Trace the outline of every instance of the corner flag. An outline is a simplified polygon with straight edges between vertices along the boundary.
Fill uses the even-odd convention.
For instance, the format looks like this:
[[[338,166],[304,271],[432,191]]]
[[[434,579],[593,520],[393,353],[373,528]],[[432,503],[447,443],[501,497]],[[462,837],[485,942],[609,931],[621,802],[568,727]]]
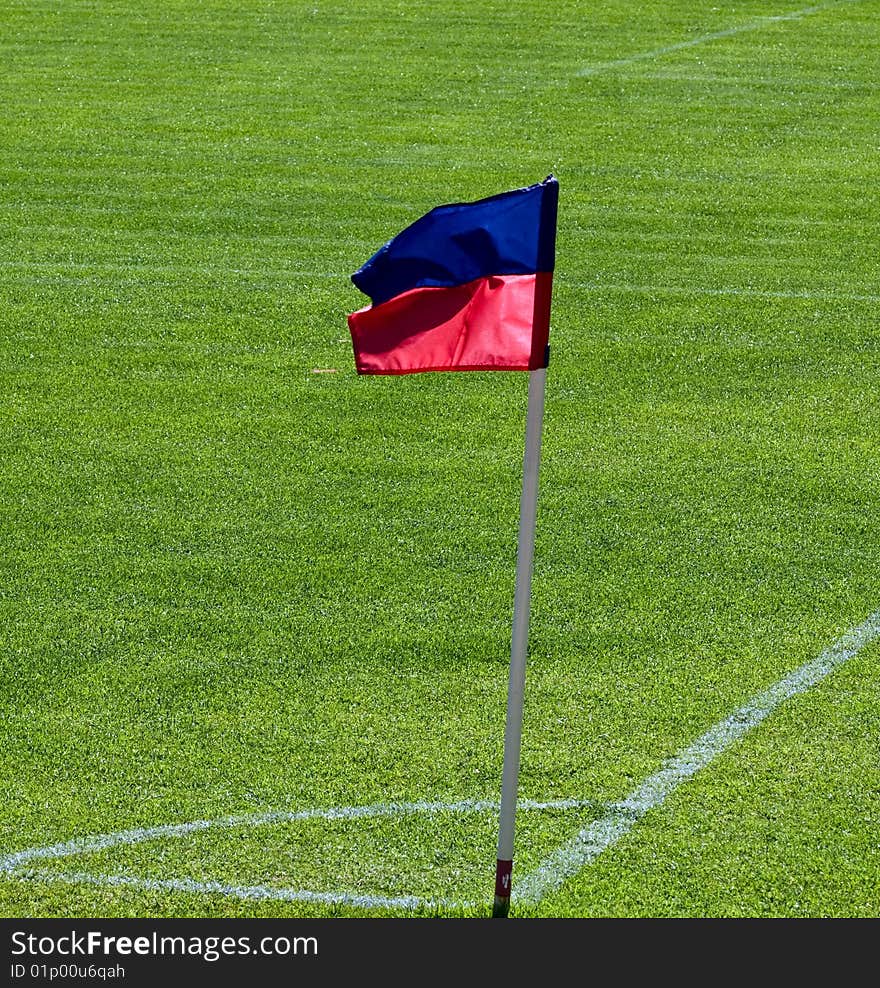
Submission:
[[[546,366],[559,182],[551,175],[541,183],[473,202],[438,206],[391,239],[351,277],[354,283],[373,303],[348,317],[359,374],[402,374],[429,371],[494,370],[532,370]]]
[[[517,796],[541,443],[558,198],[558,181],[551,175],[541,183],[473,202],[439,206],[420,218],[383,246],[351,277],[355,285],[371,298],[372,305],[347,317],[359,374],[404,374],[429,371],[530,370],[523,481],[520,515],[493,917],[507,917],[510,903],[516,802]]]

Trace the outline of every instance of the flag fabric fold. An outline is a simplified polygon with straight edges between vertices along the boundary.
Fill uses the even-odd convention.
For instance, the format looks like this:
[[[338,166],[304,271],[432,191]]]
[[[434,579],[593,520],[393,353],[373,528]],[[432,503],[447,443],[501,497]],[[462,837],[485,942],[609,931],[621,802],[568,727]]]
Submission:
[[[473,202],[437,206],[380,248],[351,278],[373,303],[347,317],[359,374],[402,374],[429,371],[480,370],[532,370],[546,366],[559,183],[552,175],[540,183]]]

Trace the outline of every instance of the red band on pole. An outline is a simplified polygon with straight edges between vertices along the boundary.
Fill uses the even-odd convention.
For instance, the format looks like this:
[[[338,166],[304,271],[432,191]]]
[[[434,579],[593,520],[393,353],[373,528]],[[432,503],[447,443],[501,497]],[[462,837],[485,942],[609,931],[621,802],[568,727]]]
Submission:
[[[509,899],[511,892],[512,870],[512,860],[505,860],[497,859],[495,894],[497,898]]]

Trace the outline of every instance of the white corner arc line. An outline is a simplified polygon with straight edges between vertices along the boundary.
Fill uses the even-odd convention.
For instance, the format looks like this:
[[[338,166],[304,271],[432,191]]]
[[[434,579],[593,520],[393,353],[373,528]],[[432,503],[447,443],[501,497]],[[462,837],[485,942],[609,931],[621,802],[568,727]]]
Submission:
[[[8,854],[0,859],[0,874],[10,874],[38,860],[51,860],[104,851],[116,846],[131,845],[166,838],[182,837],[205,830],[250,827],[309,820],[337,821],[422,814],[433,815],[442,813],[465,814],[498,811],[498,800],[463,800],[455,802],[427,801],[401,802],[322,808],[310,808],[292,811],[278,810],[258,814],[240,815],[139,828],[88,836],[50,845],[33,847]],[[519,805],[523,810],[574,809],[603,806],[594,800],[562,799],[553,801],[522,800]]]
[[[825,10],[848,4],[861,2],[861,0],[832,0],[832,2],[822,3],[783,14],[767,16],[757,20],[722,30],[705,34],[691,39],[613,60],[584,67],[574,74],[578,77],[590,76],[603,71],[629,65],[640,61],[653,59],[680,50],[685,49],[753,30],[757,30],[774,23],[795,20]]]
[[[810,689],[880,636],[880,609],[813,659],[807,662],[716,724],[689,746],[680,752],[605,815],[579,832],[515,885],[512,891],[513,897],[523,902],[535,904],[569,880],[629,832],[649,811],[658,807],[683,783],[711,763],[762,721],[785,701]]]

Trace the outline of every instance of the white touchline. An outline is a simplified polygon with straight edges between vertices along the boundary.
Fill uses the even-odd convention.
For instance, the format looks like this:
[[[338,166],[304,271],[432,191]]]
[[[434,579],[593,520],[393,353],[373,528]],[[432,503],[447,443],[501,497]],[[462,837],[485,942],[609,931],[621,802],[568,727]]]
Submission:
[[[616,804],[601,818],[583,829],[514,886],[514,897],[523,902],[536,903],[560,887],[631,830],[637,821],[651,810],[658,807],[684,782],[712,762],[763,720],[787,699],[804,692],[819,683],[835,669],[849,660],[880,635],[880,611],[877,611],[820,654],[751,700],[711,728],[688,747],[679,753],[621,802]]]
[[[861,2],[859,0],[833,0],[833,2],[819,4],[783,14],[767,16],[755,21],[700,36],[659,48],[606,62],[585,67],[577,72],[575,76],[589,76],[605,70],[621,67],[640,61],[652,59],[660,56],[745,32],[760,29],[770,24],[797,19],[828,9],[840,6],[844,4]]]

